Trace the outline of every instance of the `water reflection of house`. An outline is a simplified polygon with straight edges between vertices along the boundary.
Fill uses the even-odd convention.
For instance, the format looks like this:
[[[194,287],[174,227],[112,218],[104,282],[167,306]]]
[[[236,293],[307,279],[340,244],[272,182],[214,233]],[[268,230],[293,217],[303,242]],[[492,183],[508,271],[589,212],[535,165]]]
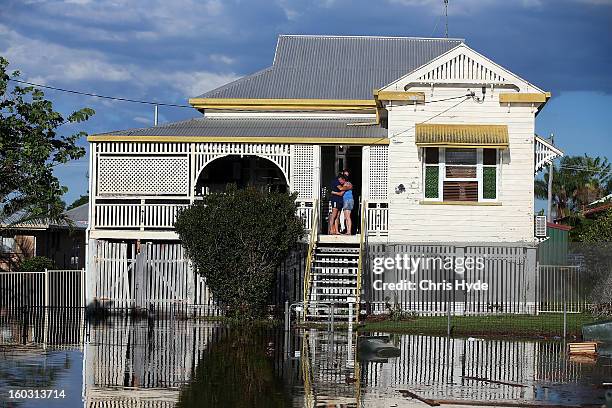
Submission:
[[[22,259],[37,256],[43,256],[52,259],[57,269],[82,269],[85,265],[85,231],[88,225],[88,206],[86,204],[67,210],[64,214],[68,221],[32,220],[18,222],[19,214],[14,221],[4,219],[3,230],[0,245],[0,271],[14,269]],[[6,229],[9,223],[10,229]]]
[[[506,339],[472,339],[417,335],[397,335],[394,339],[401,350],[401,356],[384,362],[356,360],[354,341],[349,342],[346,332],[338,332],[333,338],[327,333],[314,331],[294,332],[290,340],[280,331],[270,331],[266,354],[273,362],[274,375],[269,376],[269,381],[283,381],[296,406],[315,406],[319,403],[335,403],[353,406],[364,401],[405,402],[397,390],[408,389],[426,398],[439,399],[463,399],[485,401],[542,399],[541,390],[543,386],[561,389],[568,384],[592,383],[612,376],[612,366],[608,363],[586,364],[570,361],[563,352],[563,343]],[[165,408],[177,400],[181,389],[193,379],[198,366],[214,344],[226,340],[227,331],[218,325],[177,321],[147,324],[117,320],[90,329],[89,341],[85,347],[84,382],[87,406],[149,406],[156,394]],[[219,381],[204,375],[206,381]]]

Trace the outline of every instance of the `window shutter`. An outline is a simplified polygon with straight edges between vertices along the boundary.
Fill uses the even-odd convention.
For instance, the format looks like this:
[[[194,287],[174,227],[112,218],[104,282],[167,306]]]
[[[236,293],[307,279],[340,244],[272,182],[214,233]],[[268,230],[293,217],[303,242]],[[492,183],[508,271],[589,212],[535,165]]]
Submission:
[[[497,170],[496,167],[483,167],[483,199],[496,199],[496,186],[497,182],[496,178],[497,174]]]
[[[425,198],[434,199],[439,197],[439,152],[438,148],[432,147],[424,148],[425,162],[425,172],[424,176],[425,180],[424,186],[425,194]]]
[[[425,167],[425,198],[438,198],[439,196],[438,186],[439,180],[439,167],[436,165],[430,165]]]

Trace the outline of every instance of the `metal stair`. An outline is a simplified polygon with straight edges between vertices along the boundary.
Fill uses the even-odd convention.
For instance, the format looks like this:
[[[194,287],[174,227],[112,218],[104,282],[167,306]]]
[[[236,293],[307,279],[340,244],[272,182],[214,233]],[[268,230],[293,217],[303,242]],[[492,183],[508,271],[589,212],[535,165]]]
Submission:
[[[360,243],[325,243],[319,242],[315,245],[310,274],[310,290],[307,299],[312,306],[321,303],[331,304],[334,308],[334,320],[339,321],[349,321],[349,307],[348,298],[353,298],[358,302],[360,297],[358,293],[358,276]],[[326,308],[309,307],[305,320],[316,321],[328,320],[330,311]],[[356,303],[353,303],[353,321],[356,321],[357,314]]]

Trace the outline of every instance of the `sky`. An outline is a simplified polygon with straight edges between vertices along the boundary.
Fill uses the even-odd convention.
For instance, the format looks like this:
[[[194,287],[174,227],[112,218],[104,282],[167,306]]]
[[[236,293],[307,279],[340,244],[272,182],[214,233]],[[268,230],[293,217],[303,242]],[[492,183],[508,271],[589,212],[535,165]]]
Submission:
[[[278,34],[314,34],[443,37],[445,23],[442,0],[163,0],[3,0],[0,10],[0,54],[10,61],[10,68],[19,70],[23,80],[58,87],[111,96],[168,103],[185,104],[189,98],[271,65]],[[469,46],[539,87],[552,92],[553,97],[536,118],[536,132],[544,136],[555,134],[555,143],[570,155],[585,154],[612,157],[612,0],[449,0],[448,37],[463,38]],[[66,114],[86,106],[94,108],[97,114],[86,123],[61,129],[67,133],[82,130],[93,133],[153,125],[153,107],[49,91],[44,91],[60,112]],[[65,197],[67,204],[87,192],[87,160],[83,159],[57,168],[56,174],[69,189]],[[200,116],[194,109],[161,107],[160,123]]]

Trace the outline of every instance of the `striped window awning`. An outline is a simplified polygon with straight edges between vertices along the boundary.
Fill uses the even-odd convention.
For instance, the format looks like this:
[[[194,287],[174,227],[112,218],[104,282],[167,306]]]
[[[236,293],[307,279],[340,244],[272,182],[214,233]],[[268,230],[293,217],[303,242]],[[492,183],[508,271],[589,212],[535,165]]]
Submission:
[[[416,144],[421,147],[453,147],[476,148],[507,148],[509,144],[508,130],[506,125],[474,125],[452,124],[416,124]]]

